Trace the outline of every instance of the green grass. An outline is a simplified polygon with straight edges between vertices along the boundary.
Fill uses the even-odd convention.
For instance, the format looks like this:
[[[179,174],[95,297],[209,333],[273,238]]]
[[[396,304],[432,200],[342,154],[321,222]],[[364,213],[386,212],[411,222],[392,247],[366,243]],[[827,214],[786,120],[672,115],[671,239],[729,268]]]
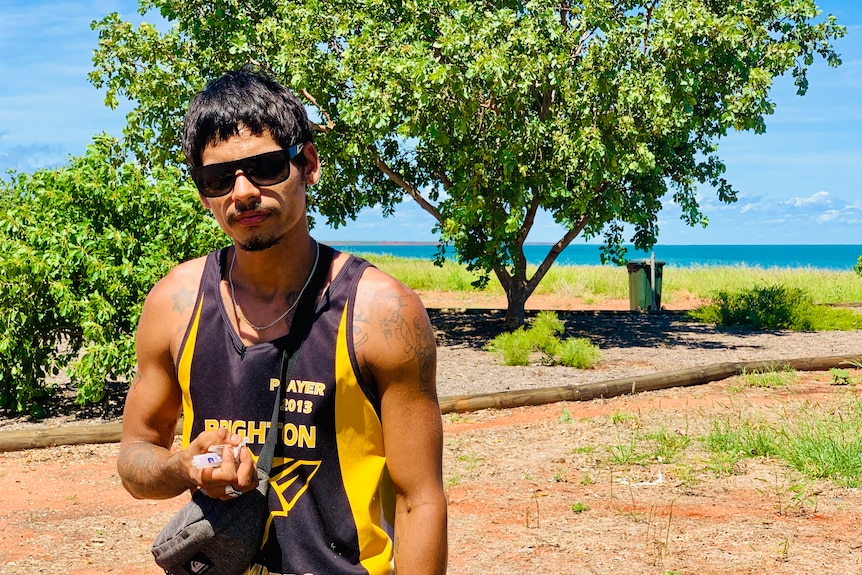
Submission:
[[[790,368],[781,365],[777,365],[772,369],[764,370],[744,371],[738,376],[738,380],[742,382],[744,388],[756,388],[765,389],[786,388],[791,386],[796,380],[797,376],[797,372]]]
[[[862,423],[862,401],[855,397],[836,406],[801,409],[772,423],[763,420],[728,416],[714,419],[711,423],[711,430],[700,439],[712,456],[711,468],[715,471],[731,472],[738,460],[749,457],[768,457],[777,459],[811,479],[825,478],[840,486],[854,488],[862,487],[862,437],[858,432]]]
[[[682,267],[664,266],[662,282],[662,303],[668,303],[677,298],[693,297],[710,300],[722,291],[734,292],[760,285],[780,285],[790,288],[804,289],[817,304],[862,302],[862,278],[851,270],[834,271],[811,268],[765,268],[753,266],[704,266]],[[628,274],[626,268],[611,265],[573,266],[554,265],[537,288],[535,294],[556,294],[594,301],[628,298]],[[449,261],[441,268],[426,260],[374,254],[363,254],[359,254],[415,290],[468,292],[477,291],[470,285],[478,276],[467,271],[465,266]],[[492,275],[489,286],[480,292],[492,295],[504,295],[498,280]],[[535,267],[528,267],[528,277],[534,273]]]

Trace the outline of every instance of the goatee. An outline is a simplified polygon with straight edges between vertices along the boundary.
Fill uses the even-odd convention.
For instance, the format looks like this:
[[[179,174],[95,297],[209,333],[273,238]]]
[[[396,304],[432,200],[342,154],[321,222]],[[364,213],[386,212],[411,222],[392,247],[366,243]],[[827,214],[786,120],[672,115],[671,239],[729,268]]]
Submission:
[[[253,252],[266,250],[277,245],[283,239],[284,235],[278,236],[272,236],[266,237],[257,235],[237,242],[237,246],[244,251]]]

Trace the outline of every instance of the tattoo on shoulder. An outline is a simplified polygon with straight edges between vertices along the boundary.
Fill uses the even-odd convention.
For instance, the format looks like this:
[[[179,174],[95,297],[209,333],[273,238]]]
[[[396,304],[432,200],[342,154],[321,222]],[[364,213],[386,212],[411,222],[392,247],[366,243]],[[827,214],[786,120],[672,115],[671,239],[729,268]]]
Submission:
[[[136,374],[133,379],[129,386],[131,388],[129,389],[136,387],[138,383],[142,380],[140,374]]]
[[[194,305],[194,300],[195,292],[183,286],[176,291],[171,296],[173,303],[173,310],[177,311],[179,314],[183,314],[187,310]]]
[[[379,330],[390,348],[397,353],[402,353],[406,359],[416,362],[418,369],[417,380],[421,392],[426,393],[433,391],[435,368],[435,344],[433,335],[429,334],[426,324],[423,319],[405,311],[409,304],[404,297],[393,296],[384,303],[378,301],[380,311],[387,310],[373,320],[367,316],[357,317],[355,324],[355,345],[360,345],[368,340],[368,334],[356,324],[361,322],[368,329]]]

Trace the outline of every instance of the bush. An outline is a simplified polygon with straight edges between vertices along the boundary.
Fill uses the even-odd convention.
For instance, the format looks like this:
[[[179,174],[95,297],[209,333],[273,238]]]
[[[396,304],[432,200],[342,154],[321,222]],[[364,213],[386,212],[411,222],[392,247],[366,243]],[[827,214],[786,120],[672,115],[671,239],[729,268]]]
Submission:
[[[781,285],[761,286],[734,292],[720,291],[711,303],[691,312],[689,316],[695,320],[727,327],[734,326],[757,330],[782,329],[801,331],[833,330],[837,329],[850,330],[862,328],[862,317],[853,311],[814,304],[810,295],[802,288],[791,288]]]
[[[541,354],[541,362],[547,364],[557,364],[584,369],[591,367],[600,359],[600,349],[584,338],[569,338],[563,341],[557,337],[564,329],[563,323],[554,312],[544,311],[538,314],[528,329],[521,327],[514,331],[501,334],[495,338],[486,346],[487,350],[501,354],[504,365],[521,366],[529,365],[535,354]]]
[[[80,403],[95,402],[102,398],[106,380],[130,379],[135,367],[134,334],[145,296],[154,284],[177,263],[208,252],[226,240],[215,222],[206,214],[193,187],[177,168],[159,169],[148,175],[135,165],[125,162],[114,139],[98,135],[82,157],[73,158],[62,168],[40,170],[32,174],[12,174],[11,180],[0,185],[0,407],[19,412],[27,410],[39,416],[37,400],[51,393],[46,378],[66,368]]]
[[[560,364],[570,367],[584,369],[592,367],[600,358],[601,353],[598,347],[590,343],[588,339],[584,338],[569,338],[559,344],[557,351]]]

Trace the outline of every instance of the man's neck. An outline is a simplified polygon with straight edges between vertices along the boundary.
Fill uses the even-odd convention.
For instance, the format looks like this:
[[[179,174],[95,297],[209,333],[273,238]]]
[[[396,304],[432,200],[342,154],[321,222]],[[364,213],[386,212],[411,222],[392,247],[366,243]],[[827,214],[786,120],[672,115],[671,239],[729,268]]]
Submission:
[[[301,291],[312,271],[319,248],[316,241],[308,236],[297,242],[288,242],[283,240],[277,245],[264,250],[254,251],[247,251],[235,246],[231,255],[230,274],[234,288],[246,296],[260,302],[285,301],[289,295]]]

